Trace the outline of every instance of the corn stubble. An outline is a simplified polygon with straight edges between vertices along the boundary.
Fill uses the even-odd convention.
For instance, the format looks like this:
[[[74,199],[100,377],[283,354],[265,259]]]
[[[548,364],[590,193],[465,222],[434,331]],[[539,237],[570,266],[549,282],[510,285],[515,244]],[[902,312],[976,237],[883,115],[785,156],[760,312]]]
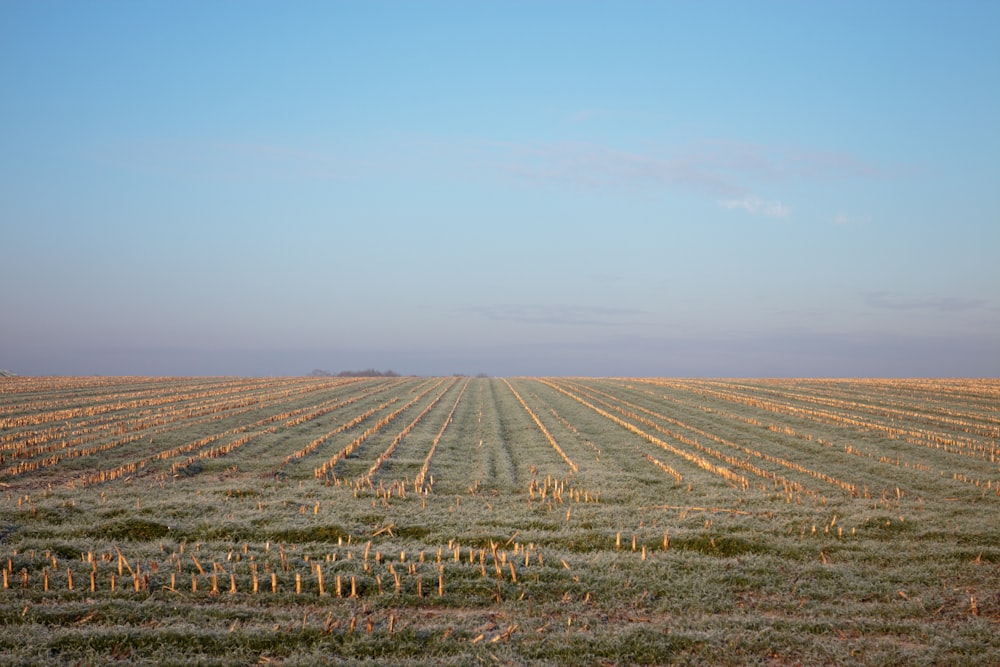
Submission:
[[[0,613],[10,630],[0,642],[0,661],[57,664],[116,660],[232,664],[316,661],[467,664],[471,662],[648,664],[714,662],[730,663],[993,664],[1000,662],[1000,526],[989,520],[1000,508],[998,454],[1000,383],[994,380],[719,380],[450,377],[446,378],[13,378],[0,380]]]

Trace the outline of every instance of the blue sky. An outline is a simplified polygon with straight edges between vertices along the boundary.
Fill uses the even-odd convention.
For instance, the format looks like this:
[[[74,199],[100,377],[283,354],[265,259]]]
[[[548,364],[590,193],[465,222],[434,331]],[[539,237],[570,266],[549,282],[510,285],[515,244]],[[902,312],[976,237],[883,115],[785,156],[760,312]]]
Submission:
[[[20,2],[0,1],[0,366],[22,374],[302,374],[314,369],[390,368],[405,373],[775,376],[1000,376],[1000,91],[1000,2]]]

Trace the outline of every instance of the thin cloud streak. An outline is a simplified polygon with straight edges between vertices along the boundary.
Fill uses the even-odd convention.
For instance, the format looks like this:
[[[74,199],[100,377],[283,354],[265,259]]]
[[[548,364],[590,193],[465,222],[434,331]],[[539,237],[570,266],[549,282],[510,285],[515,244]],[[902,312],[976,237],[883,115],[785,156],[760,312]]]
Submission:
[[[845,153],[775,147],[748,143],[711,141],[655,152],[624,151],[600,144],[575,143],[496,144],[493,148],[506,160],[504,165],[510,172],[542,181],[556,181],[608,187],[626,185],[636,187],[655,185],[681,186],[716,196],[740,196],[750,193],[750,183],[778,183],[790,180],[816,180],[889,178],[894,172]]]
[[[844,151],[827,151],[796,147],[771,146],[746,142],[714,141],[695,145],[695,149],[708,162],[758,180],[773,182],[793,180],[886,179],[905,173],[903,169],[887,168],[861,159]]]
[[[604,307],[526,304],[502,304],[498,305],[476,306],[462,309],[463,312],[474,314],[486,319],[536,325],[611,326],[634,323],[645,315],[645,311],[635,309]]]
[[[837,213],[832,220],[833,224],[840,226],[867,225],[872,222],[872,216],[868,214],[853,216],[843,213]]]
[[[345,147],[304,148],[275,141],[252,142],[154,139],[105,143],[92,151],[92,158],[127,169],[215,180],[279,180],[296,179],[341,180],[365,175],[410,172],[421,177],[440,169],[442,174],[463,174],[484,169],[536,186],[569,186],[590,189],[665,189],[691,193],[726,202],[744,202],[727,208],[738,208],[754,214],[785,217],[791,209],[779,201],[765,202],[756,190],[762,184],[774,186],[792,180],[866,179],[891,177],[892,172],[845,153],[775,147],[741,142],[706,141],[663,150],[629,151],[598,143],[501,143],[486,141],[463,142],[438,139],[397,140],[389,151],[381,139]],[[586,109],[579,114],[582,121],[604,112]]]
[[[868,306],[879,309],[898,311],[932,311],[944,313],[953,313],[981,309],[986,306],[987,302],[981,299],[971,299],[956,297],[907,297],[894,295],[881,291],[864,292],[862,296],[864,301]]]
[[[712,196],[738,197],[746,194],[747,190],[712,165],[692,156],[665,157],[617,150],[598,145],[578,144],[549,144],[543,145],[509,147],[501,169],[512,176],[535,185],[547,185],[552,184],[581,186],[589,189],[606,188],[638,188],[663,187],[681,189]]]
[[[847,153],[777,147],[741,142],[707,141],[673,149],[640,152],[621,150],[601,144],[579,143],[491,144],[485,149],[493,154],[497,169],[519,181],[538,187],[566,186],[597,190],[603,189],[666,190],[690,193],[714,199],[724,208],[763,217],[784,218],[791,215],[793,207],[779,199],[762,197],[757,190],[763,185],[771,189],[792,181],[823,181],[853,179],[869,180],[890,178],[901,171],[883,168]],[[847,219],[838,215],[837,224],[844,224]]]
[[[779,201],[765,201],[755,196],[750,196],[742,199],[726,200],[719,203],[724,208],[731,210],[741,209],[753,215],[758,215],[766,217],[781,218],[787,217],[791,212],[791,207]]]

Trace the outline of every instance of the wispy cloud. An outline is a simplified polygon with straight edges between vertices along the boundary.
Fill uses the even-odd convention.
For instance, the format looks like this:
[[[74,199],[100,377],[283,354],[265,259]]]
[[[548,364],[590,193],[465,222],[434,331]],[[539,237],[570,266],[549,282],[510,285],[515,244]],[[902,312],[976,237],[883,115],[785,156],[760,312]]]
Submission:
[[[568,184],[590,188],[638,188],[661,187],[679,188],[716,196],[737,196],[745,194],[746,190],[712,165],[690,156],[667,156],[618,150],[599,145],[568,143],[564,144],[550,144],[505,146],[502,169],[518,178],[536,185]]]
[[[987,306],[987,302],[981,299],[972,299],[949,296],[914,297],[895,295],[882,291],[871,291],[862,293],[862,298],[867,305],[874,308],[898,311],[933,311],[945,313],[953,313],[980,309]]]
[[[568,325],[609,326],[634,323],[645,315],[644,311],[636,309],[605,307],[560,305],[518,304],[500,304],[496,305],[474,306],[462,310],[491,320],[546,325]]]
[[[870,162],[867,162],[847,153],[803,150],[780,152],[776,155],[779,174],[786,177],[814,179],[872,178],[892,178],[898,170],[885,168]]]
[[[868,179],[890,177],[890,171],[846,153],[767,146],[749,143],[709,141],[664,149],[629,151],[591,143],[551,143],[495,145],[491,147],[502,170],[524,182],[539,186],[568,185],[590,189],[667,189],[686,192],[713,198],[725,208],[768,217],[788,217],[793,207],[779,199],[764,197],[758,191],[763,188],[772,190],[794,180]],[[590,118],[590,112],[580,112],[580,119]]]
[[[769,194],[791,181],[886,177],[890,172],[849,154],[725,141],[704,141],[679,146],[655,147],[627,150],[599,143],[577,142],[502,143],[485,141],[457,141],[404,137],[391,142],[358,140],[343,146],[299,146],[268,141],[253,142],[156,139],[107,143],[94,152],[99,159],[125,168],[187,178],[221,181],[340,180],[381,174],[456,177],[486,171],[539,187],[571,187],[599,190],[653,191],[660,190],[688,193],[714,201],[726,209],[763,217],[786,218],[794,211],[787,201]],[[611,113],[600,109],[585,109],[576,113],[574,119],[580,123]],[[834,220],[838,224],[852,224],[858,220],[839,213]]]
[[[766,217],[783,218],[787,217],[791,211],[791,207],[779,201],[766,201],[754,196],[750,196],[740,199],[733,199],[721,201],[720,205],[725,208],[730,210],[739,209],[746,211],[753,215],[758,215]]]
[[[869,178],[890,178],[903,172],[897,167],[887,168],[843,151],[831,151],[792,146],[772,145],[734,141],[706,141],[692,145],[689,150],[708,162],[755,180],[774,182],[797,179],[820,180]]]
[[[842,226],[865,225],[872,223],[872,217],[870,214],[858,215],[850,215],[843,213],[837,213],[832,219],[833,224]]]

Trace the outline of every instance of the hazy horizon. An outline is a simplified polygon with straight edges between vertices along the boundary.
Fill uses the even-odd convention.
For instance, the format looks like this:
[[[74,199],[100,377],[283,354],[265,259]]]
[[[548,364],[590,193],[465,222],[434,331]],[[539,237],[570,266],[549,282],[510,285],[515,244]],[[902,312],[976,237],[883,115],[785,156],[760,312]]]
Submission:
[[[390,369],[405,374],[776,377],[1000,377],[1000,89],[1000,2],[555,2],[344,2],[0,3],[0,367],[22,375],[303,375],[313,370]]]

